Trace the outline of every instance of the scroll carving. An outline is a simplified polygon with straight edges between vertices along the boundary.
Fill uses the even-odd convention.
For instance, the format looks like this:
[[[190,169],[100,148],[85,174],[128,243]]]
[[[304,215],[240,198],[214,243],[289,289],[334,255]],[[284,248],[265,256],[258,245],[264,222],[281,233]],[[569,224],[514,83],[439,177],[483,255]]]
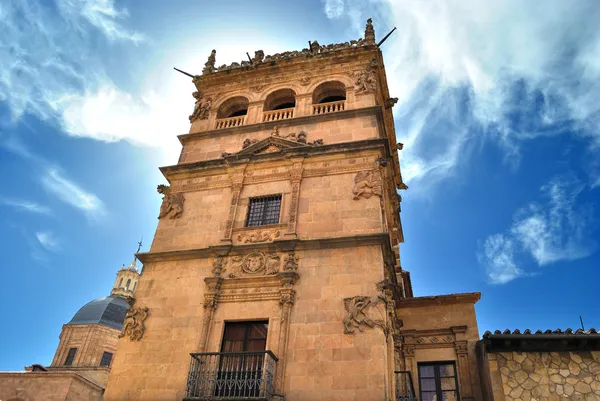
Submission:
[[[131,341],[137,341],[141,340],[145,331],[144,321],[145,321],[149,314],[149,308],[145,307],[140,307],[138,308],[134,307],[134,299],[130,298],[130,307],[126,314],[123,328],[121,332],[118,336],[120,338],[127,336],[129,337]]]
[[[353,190],[354,200],[358,200],[362,197],[368,199],[374,195],[381,196],[382,195],[383,187],[381,175],[379,171],[375,169],[371,170],[367,170],[358,172],[354,179],[355,183]]]
[[[378,66],[377,60],[373,59],[370,64],[366,69],[355,74],[355,92],[358,94],[376,92],[377,90],[377,84],[376,73]]]
[[[198,119],[203,120],[208,119],[210,109],[212,105],[212,97],[203,97],[198,91],[194,91],[192,95],[196,99],[194,108],[193,112],[189,117],[189,121],[192,122]]]
[[[384,321],[379,319],[371,319],[367,314],[368,310],[372,308],[381,302],[385,302],[385,300],[380,297],[356,296],[354,297],[344,298],[344,307],[346,311],[346,315],[343,319],[344,329],[344,334],[353,334],[357,328],[362,332],[363,330],[362,326],[365,325],[371,328],[377,326],[386,331],[386,326]]]
[[[280,236],[280,230],[265,230],[263,231],[246,233],[242,233],[238,234],[237,239],[244,243],[257,243],[261,242],[272,241]]]
[[[214,276],[218,277],[222,276],[221,275],[225,270],[225,268],[227,261],[224,256],[219,256],[213,260],[213,265],[212,272]]]
[[[296,272],[298,268],[298,262],[299,258],[295,253],[294,251],[291,251],[286,257],[284,261],[283,271],[291,271]]]
[[[170,215],[171,220],[172,219],[180,217],[183,212],[184,208],[184,197],[182,193],[170,194],[171,187],[162,184],[157,186],[157,192],[164,195],[162,199],[162,202],[158,219]]]

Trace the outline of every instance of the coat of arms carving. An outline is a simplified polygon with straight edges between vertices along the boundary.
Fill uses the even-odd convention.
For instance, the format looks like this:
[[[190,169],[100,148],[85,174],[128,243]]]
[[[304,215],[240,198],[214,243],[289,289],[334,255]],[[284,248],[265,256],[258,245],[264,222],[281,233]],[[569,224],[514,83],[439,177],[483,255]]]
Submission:
[[[170,194],[171,187],[162,184],[157,186],[157,192],[164,195],[162,201],[158,218],[159,219],[168,215],[170,215],[171,219],[180,217],[183,212],[184,208],[184,197],[182,193]]]
[[[127,336],[133,341],[139,341],[143,336],[145,329],[144,322],[148,316],[149,312],[149,308],[145,307],[134,307],[134,302],[133,298],[130,302],[130,307],[126,314],[123,328],[121,332],[118,336],[120,338]]]
[[[369,198],[374,195],[381,196],[383,191],[383,188],[381,175],[378,169],[374,169],[372,170],[367,170],[358,172],[354,180],[355,184],[353,190],[354,197],[353,198],[355,201],[361,198]]]
[[[382,298],[378,297],[358,296],[353,297],[344,298],[344,307],[346,311],[346,315],[343,319],[344,329],[344,334],[353,334],[357,328],[361,332],[363,331],[362,326],[365,325],[371,328],[377,326],[382,328],[385,333],[386,327],[385,322],[380,319],[373,319],[368,316],[368,310],[371,309],[380,302],[385,302]]]

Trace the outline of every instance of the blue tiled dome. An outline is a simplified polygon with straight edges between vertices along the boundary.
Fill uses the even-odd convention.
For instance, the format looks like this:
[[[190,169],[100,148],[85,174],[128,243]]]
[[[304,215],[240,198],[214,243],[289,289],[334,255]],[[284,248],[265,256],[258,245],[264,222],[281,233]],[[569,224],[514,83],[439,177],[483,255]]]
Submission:
[[[117,296],[108,296],[91,301],[82,307],[74,316],[68,324],[76,325],[77,324],[101,324],[116,329],[121,330],[125,319],[126,313],[130,306],[124,298]]]

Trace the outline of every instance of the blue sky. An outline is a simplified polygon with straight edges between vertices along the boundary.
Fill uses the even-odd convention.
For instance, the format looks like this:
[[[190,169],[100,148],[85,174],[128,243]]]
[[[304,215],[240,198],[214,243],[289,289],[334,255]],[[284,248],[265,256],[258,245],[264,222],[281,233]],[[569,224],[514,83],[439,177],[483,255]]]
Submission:
[[[394,110],[398,140],[406,145],[400,156],[408,191],[403,192],[402,217],[406,241],[401,250],[403,267],[411,272],[415,295],[482,291],[482,299],[477,305],[479,330],[578,327],[581,314],[587,327],[600,326],[599,298],[600,138],[600,34],[595,25],[600,18],[600,5],[596,0],[528,2],[517,0],[404,1],[360,0],[221,2],[79,0],[27,1],[8,0],[0,4],[0,165],[5,180],[0,191],[0,249],[3,255],[0,288],[0,370],[17,370],[32,363],[50,364],[61,328],[84,303],[110,293],[117,268],[130,261],[141,236],[147,250],[156,226],[160,197],[154,190],[163,180],[157,167],[176,163],[179,149],[176,135],[188,131],[187,117],[193,108],[192,84],[172,67],[198,74],[212,48],[217,49],[217,65],[239,60],[261,48],[267,54],[306,47],[307,40],[336,43],[363,36],[365,19],[373,17],[378,39],[396,25],[396,33],[382,46],[391,94],[400,98]]]

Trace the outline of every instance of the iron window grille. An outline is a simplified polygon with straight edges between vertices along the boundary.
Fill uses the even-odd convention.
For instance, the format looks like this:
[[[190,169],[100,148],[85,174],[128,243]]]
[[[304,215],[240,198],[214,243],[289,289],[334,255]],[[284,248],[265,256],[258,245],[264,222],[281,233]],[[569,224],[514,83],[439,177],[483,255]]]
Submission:
[[[109,352],[104,352],[101,359],[100,364],[100,366],[104,366],[109,367],[112,360],[113,354]]]
[[[274,224],[278,224],[280,215],[282,196],[281,194],[277,195],[273,195],[253,198],[250,197],[246,222],[246,227],[260,226]]]
[[[65,366],[71,366],[74,360],[77,350],[77,348],[70,348],[67,355],[66,359],[64,363]]]
[[[456,367],[454,362],[437,362],[431,363],[418,364],[420,399],[422,401],[434,401],[438,400],[449,401],[456,401],[460,400],[459,396],[457,376],[456,371]]]

